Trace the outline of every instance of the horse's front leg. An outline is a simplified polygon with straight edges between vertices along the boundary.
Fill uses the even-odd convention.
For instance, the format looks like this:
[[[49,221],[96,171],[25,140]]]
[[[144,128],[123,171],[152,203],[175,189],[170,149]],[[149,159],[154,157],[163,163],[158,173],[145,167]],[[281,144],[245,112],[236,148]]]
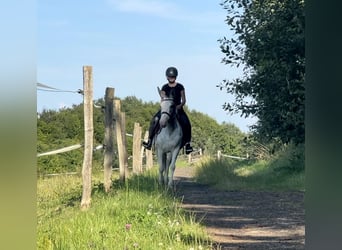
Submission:
[[[159,173],[159,184],[162,186],[168,182],[164,182],[165,170],[165,165],[166,167],[165,163],[166,159],[165,154],[161,153],[158,152],[158,157]]]
[[[178,148],[176,149],[172,152],[170,165],[169,166],[169,171],[168,186],[169,189],[173,190],[174,186],[173,188],[173,182],[175,167],[176,167],[175,165],[179,151],[180,151],[180,148]]]
[[[167,153],[166,155],[165,164],[164,182],[166,184],[168,184],[169,180],[169,170],[172,157],[171,153]]]

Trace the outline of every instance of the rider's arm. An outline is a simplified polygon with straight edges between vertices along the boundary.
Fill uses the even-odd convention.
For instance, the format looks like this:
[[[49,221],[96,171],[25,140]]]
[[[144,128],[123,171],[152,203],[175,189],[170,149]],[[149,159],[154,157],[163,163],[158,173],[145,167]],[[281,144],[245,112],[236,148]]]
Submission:
[[[178,109],[182,108],[185,104],[186,103],[186,99],[185,90],[182,90],[181,93],[181,105],[180,103],[177,107]]]
[[[162,99],[165,98],[167,98],[165,91],[161,90],[160,95]]]

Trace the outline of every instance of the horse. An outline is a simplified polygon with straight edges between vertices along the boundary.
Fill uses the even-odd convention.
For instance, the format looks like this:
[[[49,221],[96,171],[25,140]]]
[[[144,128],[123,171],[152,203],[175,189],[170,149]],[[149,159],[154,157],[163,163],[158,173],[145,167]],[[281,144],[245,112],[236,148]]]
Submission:
[[[165,185],[173,191],[173,179],[175,168],[175,164],[181,147],[183,134],[181,126],[177,118],[176,113],[176,106],[171,94],[167,99],[162,97],[158,88],[159,93],[161,97],[160,108],[161,115],[159,120],[160,132],[156,134],[155,141],[155,147],[156,149],[159,168],[159,182],[161,185]]]

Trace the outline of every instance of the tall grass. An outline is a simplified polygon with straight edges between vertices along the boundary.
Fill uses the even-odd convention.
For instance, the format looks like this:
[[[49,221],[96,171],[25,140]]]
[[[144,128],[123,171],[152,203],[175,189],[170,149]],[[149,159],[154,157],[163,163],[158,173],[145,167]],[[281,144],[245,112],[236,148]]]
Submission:
[[[195,174],[195,178],[197,182],[210,185],[221,190],[262,190],[275,191],[304,190],[305,175],[304,166],[304,146],[300,145],[296,146],[292,145],[288,145],[281,150],[277,154],[266,160],[245,160],[241,161],[233,159],[225,159],[219,160],[211,158],[206,158],[196,165]]]
[[[211,244],[204,228],[180,208],[180,203],[174,196],[160,188],[157,182],[157,173],[155,169],[142,175],[133,176],[125,183],[113,181],[112,191],[107,195],[104,190],[100,175],[94,176],[93,183],[92,203],[90,209],[85,212],[80,211],[81,187],[81,176],[62,176],[38,180],[38,200],[37,249],[45,249],[150,249],[188,249],[211,249]]]

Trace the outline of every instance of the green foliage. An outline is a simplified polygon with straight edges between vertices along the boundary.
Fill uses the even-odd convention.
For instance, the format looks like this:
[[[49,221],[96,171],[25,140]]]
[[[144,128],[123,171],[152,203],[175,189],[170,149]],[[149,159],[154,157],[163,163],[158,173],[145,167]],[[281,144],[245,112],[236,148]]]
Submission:
[[[157,177],[157,168],[138,176],[134,176],[125,183],[114,181],[111,193],[105,193],[99,180],[100,176],[94,176],[91,208],[87,211],[80,211],[81,176],[56,177],[45,179],[38,179],[38,198],[37,211],[38,215],[37,232],[37,249],[153,249],[203,249],[208,250],[212,247],[203,227],[199,225],[191,215],[187,214],[179,206],[180,202],[172,196],[160,189],[156,181]]]
[[[225,153],[233,154],[238,155],[245,155],[245,148],[242,147],[242,140],[246,135],[239,130],[234,124],[225,123],[219,124],[213,119],[207,115],[192,110],[187,112],[191,121],[192,125],[192,138],[193,144],[195,148],[202,148],[204,153],[208,155],[216,155],[217,151],[220,150]]]
[[[294,141],[296,143],[304,143],[304,108],[305,88],[304,84],[305,72],[305,27],[304,0],[287,0],[283,1],[269,0],[264,1],[238,0],[225,0],[221,4],[228,14],[226,22],[235,34],[230,40],[225,37],[219,40],[221,44],[221,49],[225,56],[223,63],[233,66],[244,65],[244,77],[237,79],[231,80],[225,80],[218,86],[221,90],[225,88],[227,92],[234,95],[236,99],[232,104],[224,103],[224,109],[234,113],[240,113],[246,117],[253,115],[258,118],[258,122],[253,129],[260,138],[271,140],[275,138],[280,138],[282,142]]]
[[[211,185],[222,190],[273,190],[277,191],[290,190],[304,190],[304,182],[305,178],[304,165],[304,144],[297,145],[291,144],[284,147],[267,160],[247,160],[241,161],[233,159],[226,159],[220,160],[209,158],[202,160],[197,165],[195,173],[195,178],[198,182]]]
[[[37,120],[37,152],[42,153],[78,144],[82,144],[84,139],[84,129],[83,106],[82,104],[80,105],[75,105],[71,108],[64,108],[57,111],[53,110],[44,110],[39,114],[39,118]],[[38,174],[44,174],[66,172],[80,172],[81,170],[83,158],[83,149],[79,149],[59,154],[39,157],[37,161],[37,170]],[[104,132],[104,118],[101,110],[94,109],[94,142],[95,146],[102,145]],[[95,152],[93,156],[94,160],[94,168],[97,168],[101,166],[102,156],[101,152]]]
[[[270,166],[276,170],[276,172],[289,172],[287,173],[301,172],[305,170],[305,145],[303,144],[293,145],[295,144],[291,143],[289,144],[283,145],[283,146],[270,160]]]
[[[51,110],[44,110],[39,115],[37,122],[37,152],[41,153],[50,151],[77,144],[83,144],[84,137],[83,104],[75,105],[71,108],[65,108],[57,111]],[[222,152],[237,155],[246,155],[247,149],[243,144],[243,140],[246,135],[239,130],[235,125],[226,123],[219,124],[212,118],[194,110],[190,111],[185,107],[192,124],[192,143],[195,150],[201,148],[206,155],[215,155],[218,149]],[[136,122],[142,126],[144,137],[144,132],[149,128],[150,121],[159,108],[159,103],[147,102],[143,102],[132,95],[121,100],[121,111],[125,113],[126,119],[126,133],[132,134]],[[37,162],[38,166],[37,170],[38,174],[42,174],[66,172],[81,172],[83,157],[83,149],[79,149],[60,154],[48,156],[39,157]],[[104,114],[102,108],[94,108],[94,146],[103,145],[104,135]],[[93,156],[93,165],[95,169],[101,169],[103,165],[103,151],[96,151]],[[127,151],[128,155],[132,155],[132,145],[133,141],[132,137],[127,136]],[[118,168],[118,161],[116,145],[114,143],[114,166]],[[104,99],[99,99],[95,101],[96,106],[104,106]]]

